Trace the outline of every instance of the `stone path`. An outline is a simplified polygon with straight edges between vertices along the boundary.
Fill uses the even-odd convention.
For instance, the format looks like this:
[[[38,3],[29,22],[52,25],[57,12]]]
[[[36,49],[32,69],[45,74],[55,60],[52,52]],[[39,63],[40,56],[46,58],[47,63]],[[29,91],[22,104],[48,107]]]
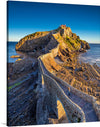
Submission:
[[[88,102],[77,96],[71,92],[70,91],[70,96],[68,96],[68,91],[65,86],[65,89],[64,86],[63,86],[57,81],[56,81],[60,86],[68,97],[75,103],[82,108],[85,114],[86,120],[86,122],[93,122],[98,121],[98,119],[94,110],[92,104]],[[47,71],[45,67],[41,61],[41,64],[43,68],[44,73],[50,76]]]
[[[68,90],[65,88],[61,86],[63,85],[59,84],[66,94],[71,100],[79,106],[81,107],[85,114],[86,120],[86,122],[93,122],[98,121],[98,119],[94,110],[92,104],[86,101],[81,98],[70,92],[70,95],[68,96]]]

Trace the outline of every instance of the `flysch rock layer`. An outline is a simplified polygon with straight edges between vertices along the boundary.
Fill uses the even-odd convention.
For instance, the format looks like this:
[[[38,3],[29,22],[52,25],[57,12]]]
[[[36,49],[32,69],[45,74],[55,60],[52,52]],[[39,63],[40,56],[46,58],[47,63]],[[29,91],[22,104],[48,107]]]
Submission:
[[[78,54],[83,52],[87,52],[85,51],[90,48],[90,47],[87,41],[81,40],[79,36],[72,32],[70,27],[66,27],[66,25],[61,25],[61,26],[54,30],[42,32],[38,32],[28,35],[23,38],[17,43],[15,48],[17,52],[21,52],[21,56],[24,56],[24,58],[16,61],[16,62],[10,65],[9,63],[8,67],[9,65],[8,74],[8,125],[12,126],[13,125],[46,124],[51,123],[76,122],[87,121],[100,119],[99,107],[97,103],[93,102],[91,98],[91,108],[93,104],[93,110],[92,114],[96,114],[93,112],[96,112],[97,117],[89,119],[89,115],[84,117],[84,111],[80,105],[75,101],[73,99],[75,92],[75,90],[73,90],[75,86],[75,81],[74,75],[71,75],[73,71],[69,74],[70,71],[66,70],[66,72],[65,73],[62,69],[62,63],[71,62],[73,63],[73,58]],[[54,84],[55,88],[60,88],[59,92],[62,91],[64,94],[59,93],[60,96],[61,94],[60,100],[61,98],[65,98],[66,102],[61,101],[57,101],[55,97],[53,99],[50,95],[50,94],[46,88],[49,82],[49,81],[45,80],[45,77],[43,73],[41,73],[41,67],[38,60],[39,56],[43,57],[42,61],[44,65],[51,74],[46,77],[51,76],[50,77],[51,83],[51,85]],[[58,81],[55,81],[56,78],[51,75],[53,74],[59,77],[59,72],[62,76],[62,71],[66,74],[68,74],[67,79],[66,81],[69,86],[71,85],[73,91],[72,98],[67,96],[66,93],[67,88],[63,90],[64,85],[60,83],[60,87]],[[67,110],[61,102],[62,102],[69,105],[73,107],[73,111],[69,110],[69,112]],[[78,101],[83,95],[83,100],[86,95],[82,94],[80,90],[78,90],[80,94],[81,95],[77,97]],[[94,64],[95,71],[97,68],[96,74],[98,75],[99,70],[97,66],[95,65]],[[62,107],[63,112],[64,111],[63,115],[60,115],[59,113],[61,112],[59,107]],[[59,78],[60,82],[64,83],[62,77]],[[48,106],[52,101],[54,105],[54,106]],[[75,66],[69,67],[73,70],[75,70]],[[82,101],[88,105],[87,100],[83,101]],[[57,82],[58,86],[55,86],[55,82]],[[58,112],[59,115],[57,115],[57,110],[58,109],[60,110]],[[80,68],[79,71],[84,69],[85,68]],[[51,89],[51,95],[53,90],[55,89]],[[45,54],[49,57],[44,57],[46,56],[43,54]],[[55,96],[56,92],[52,95]],[[67,77],[64,74],[63,77]],[[58,108],[57,108],[57,104],[58,104]],[[66,115],[67,113],[68,112],[68,115]],[[48,54],[51,53],[51,55]],[[72,79],[73,76],[73,81]],[[57,117],[60,116],[59,118]],[[49,101],[48,100],[49,97]]]

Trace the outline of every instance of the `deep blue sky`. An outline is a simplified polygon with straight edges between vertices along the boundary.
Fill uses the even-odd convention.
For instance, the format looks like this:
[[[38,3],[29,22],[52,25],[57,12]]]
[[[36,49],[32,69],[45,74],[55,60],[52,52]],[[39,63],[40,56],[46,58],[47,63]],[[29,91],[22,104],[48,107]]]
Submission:
[[[58,28],[61,24],[67,24],[65,25],[71,27],[73,33],[75,33],[81,37],[81,39],[88,41],[90,43],[100,43],[100,6],[93,6],[79,5],[61,4],[55,4],[41,3],[29,2],[25,2],[9,1],[8,4],[8,40],[11,41],[19,41],[20,39],[28,34],[33,33],[37,31],[46,31]]]

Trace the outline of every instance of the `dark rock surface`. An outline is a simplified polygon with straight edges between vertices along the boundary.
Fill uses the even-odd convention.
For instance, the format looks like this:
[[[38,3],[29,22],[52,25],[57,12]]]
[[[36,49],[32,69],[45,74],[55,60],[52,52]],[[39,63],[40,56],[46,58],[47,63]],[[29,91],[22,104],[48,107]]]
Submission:
[[[36,83],[38,79],[38,63],[30,58],[25,58],[25,59],[18,61],[14,63],[9,63],[8,66],[8,87],[7,100],[7,125],[10,126],[14,126],[31,125],[36,125],[36,111],[37,97],[37,93],[36,91],[37,87],[37,83]]]
[[[27,73],[33,69],[33,72],[36,65],[37,67],[37,62],[29,58],[25,58],[25,59],[18,61],[15,62],[12,67],[12,74],[11,78],[13,79],[17,79],[18,78],[24,74]]]
[[[8,96],[7,100],[8,98],[7,111],[7,123],[8,121],[7,125],[10,126],[16,126],[27,125],[31,125],[36,124],[36,101],[37,103],[35,88],[34,89],[36,81],[37,78],[34,79],[36,80],[33,80],[34,78],[33,74],[27,81],[23,79],[23,82],[19,85],[12,88],[12,89],[8,91]]]

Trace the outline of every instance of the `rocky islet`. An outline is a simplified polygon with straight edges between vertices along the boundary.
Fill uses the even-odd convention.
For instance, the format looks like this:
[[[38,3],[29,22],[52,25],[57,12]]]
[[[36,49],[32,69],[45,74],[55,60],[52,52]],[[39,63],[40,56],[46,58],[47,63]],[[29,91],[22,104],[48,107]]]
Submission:
[[[52,72],[58,77],[63,80],[64,80],[71,85],[76,88],[79,89],[79,85],[81,86],[81,81],[87,82],[86,78],[89,78],[87,85],[89,85],[88,87],[93,89],[92,91],[92,95],[96,97],[96,91],[93,85],[89,84],[90,81],[91,83],[91,77],[94,79],[97,84],[97,86],[100,82],[99,78],[100,78],[98,74],[90,75],[89,74],[91,71],[94,72],[93,67],[92,70],[90,66],[91,65],[86,65],[77,63],[74,58],[76,57],[76,55],[82,52],[86,52],[86,50],[90,48],[89,44],[85,41],[80,39],[81,38],[71,31],[70,27],[66,27],[66,25],[61,25],[61,26],[54,30],[43,32],[37,32],[26,36],[19,41],[15,47],[16,51],[20,51],[24,53],[25,55],[24,59],[19,60],[12,64],[8,64],[8,91],[9,89],[8,96],[8,125],[17,125],[21,125],[36,124],[36,113],[37,97],[39,97],[39,92],[42,88],[40,87],[41,82],[40,80],[41,78],[39,74],[38,62],[37,58],[42,55],[51,52],[53,52],[53,49],[57,47],[57,45],[59,45],[57,55],[56,57],[63,63],[61,64],[60,64],[54,61],[56,60],[49,57],[49,58],[44,60],[44,62],[48,70]],[[23,103],[27,106],[24,106],[22,111],[18,110],[17,104],[18,105],[19,104],[19,109],[20,109],[23,104]],[[100,91],[98,91],[98,94],[97,99],[100,99]],[[24,97],[28,98],[26,97],[30,96],[28,100],[29,101],[25,101]],[[88,92],[83,89],[85,89],[82,85],[82,91],[86,92]],[[33,107],[35,106],[34,110],[32,110],[32,105],[34,105]],[[75,79],[72,84],[72,79],[74,79],[75,77]],[[85,75],[85,78],[83,77],[81,75]],[[19,57],[20,59],[20,56],[16,56],[14,57]],[[29,106],[29,105],[31,101],[31,106]],[[22,119],[18,118],[22,116]],[[75,86],[74,84],[79,84],[77,85]],[[27,112],[22,112],[25,110]],[[96,65],[94,68],[97,68]],[[86,84],[84,85],[87,88]],[[20,96],[20,100],[19,102],[19,98]],[[12,112],[15,111],[15,113]],[[9,102],[11,101],[12,103]],[[18,114],[23,114],[21,115]]]

